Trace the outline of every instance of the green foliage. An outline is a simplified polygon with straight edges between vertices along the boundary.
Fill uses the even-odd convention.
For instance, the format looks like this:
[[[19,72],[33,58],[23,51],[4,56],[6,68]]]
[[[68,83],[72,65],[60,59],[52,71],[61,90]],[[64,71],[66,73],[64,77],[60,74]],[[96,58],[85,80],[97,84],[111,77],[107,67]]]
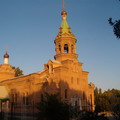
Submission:
[[[46,94],[44,100],[40,102],[40,106],[39,104],[38,109],[40,110],[40,114],[39,118],[42,120],[45,120],[43,119],[48,120],[69,120],[69,105],[60,101],[59,98],[59,96],[55,94],[52,95]]]
[[[96,104],[95,108],[95,112],[97,112],[97,113],[102,111],[110,109],[109,108],[108,103],[106,99],[106,95],[102,93],[102,90],[97,88],[97,86],[94,91],[95,99],[95,106]]]
[[[17,77],[23,75],[23,71],[18,67],[13,67],[15,66],[11,67],[15,70],[15,77]]]
[[[109,17],[108,23],[109,21],[109,24],[113,27],[113,31],[115,35],[119,40],[120,38],[120,20],[117,20],[113,22],[111,17],[110,19]]]
[[[116,89],[108,90],[104,92],[103,93],[99,92],[98,88],[95,88],[94,92],[95,94],[94,93],[95,97],[95,103],[96,107],[95,108],[95,112],[98,112],[109,111],[113,112],[115,117],[118,119],[119,118],[120,120],[120,90],[114,90]]]
[[[76,107],[73,107],[65,103],[60,101],[59,95],[53,94],[54,95],[45,94],[45,96],[43,100],[42,100],[38,106],[38,108],[40,112],[38,120],[68,120],[72,119],[77,120],[109,120],[103,115],[97,115],[96,113],[92,112],[84,111],[80,111],[80,109]],[[97,92],[97,89],[96,90]]]
[[[71,106],[65,103],[60,101],[60,99],[59,95],[53,94],[54,95],[45,94],[45,96],[43,100],[42,100],[38,106],[39,111],[40,109],[40,114],[39,119],[42,120],[70,120],[68,119],[72,118],[76,120],[109,120],[103,115],[98,115],[97,113],[99,112],[110,111],[114,113],[113,115],[117,118],[115,119],[118,120],[120,119],[120,90],[116,90],[114,89],[110,90],[110,89],[104,92],[102,92],[102,89],[98,89],[97,86],[94,91],[95,97],[95,106],[96,104],[95,112],[92,112],[80,111],[79,108],[75,107],[71,107]]]
[[[120,120],[120,90],[118,90],[112,89],[110,94],[111,96],[110,95],[109,100],[111,104],[111,111],[113,111],[113,114],[117,120]]]

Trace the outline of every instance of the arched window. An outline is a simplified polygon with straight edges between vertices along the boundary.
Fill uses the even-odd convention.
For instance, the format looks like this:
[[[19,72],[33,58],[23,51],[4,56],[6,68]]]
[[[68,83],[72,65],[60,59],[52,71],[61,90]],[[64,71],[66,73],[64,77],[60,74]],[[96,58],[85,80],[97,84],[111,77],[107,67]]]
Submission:
[[[68,48],[68,44],[65,44],[64,47],[64,53],[68,53],[69,49]]]
[[[24,105],[28,105],[28,93],[26,92],[27,93],[23,93],[23,103]]]
[[[60,43],[58,47],[59,49],[59,53],[61,53],[61,47]]]
[[[26,105],[30,104],[29,103],[28,96],[28,92],[26,92]]]
[[[74,51],[74,47],[75,46],[71,45],[71,53],[75,52]]]
[[[65,98],[66,100],[68,96],[68,92],[66,88],[65,90]]]
[[[23,103],[25,106],[26,101],[25,103],[25,93],[23,93]]]
[[[83,100],[85,100],[86,96],[85,97],[85,92],[83,92]]]
[[[14,104],[17,104],[17,93],[15,93],[11,95],[11,99]]]
[[[17,103],[17,94],[18,93],[14,94],[14,101],[16,105]]]

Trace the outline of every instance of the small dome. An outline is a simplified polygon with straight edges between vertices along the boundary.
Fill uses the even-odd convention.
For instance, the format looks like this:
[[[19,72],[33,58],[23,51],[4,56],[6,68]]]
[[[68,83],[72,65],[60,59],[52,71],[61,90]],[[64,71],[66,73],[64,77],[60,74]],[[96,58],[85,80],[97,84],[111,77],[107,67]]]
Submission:
[[[61,15],[67,15],[67,13],[64,9],[61,13]]]
[[[9,58],[9,56],[7,52],[6,53],[5,55],[4,53],[4,58]]]

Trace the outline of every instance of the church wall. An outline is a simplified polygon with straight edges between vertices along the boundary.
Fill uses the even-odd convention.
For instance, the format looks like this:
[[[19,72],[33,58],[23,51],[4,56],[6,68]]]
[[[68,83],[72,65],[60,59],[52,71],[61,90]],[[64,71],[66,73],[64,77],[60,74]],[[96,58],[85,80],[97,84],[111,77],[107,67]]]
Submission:
[[[60,76],[58,77],[62,78],[59,80],[61,81],[60,84],[60,88],[61,98],[62,100],[67,102],[70,103],[72,102],[70,101],[75,101],[75,99],[78,100],[79,98],[79,102],[81,102],[82,103],[83,101],[83,105],[86,104],[88,95],[88,82],[87,84],[88,79],[87,81],[88,77],[87,79],[88,72],[83,72],[84,74],[83,76],[81,69],[82,71],[81,65],[79,66],[77,66],[78,65],[80,64],[76,64],[76,66],[76,68],[79,68],[75,70],[71,68],[75,65],[72,65],[72,62],[68,61],[67,60],[67,64],[65,64],[66,62],[65,60],[64,63],[65,68],[63,67],[62,66],[60,70],[60,67],[59,70],[57,69]],[[65,98],[65,90],[67,90],[67,98]],[[84,97],[85,100],[83,100],[83,91],[85,95],[85,99]],[[85,79],[84,80],[84,81],[81,80]],[[61,75],[60,73],[61,70]],[[54,73],[56,73],[55,71]]]
[[[5,80],[11,78],[15,77],[14,76],[14,74],[9,72],[0,72],[0,81]]]
[[[81,68],[77,71],[75,71],[72,69],[73,65],[69,61],[66,65],[54,68],[52,72],[49,73],[49,70],[45,70],[44,72],[36,74],[30,75],[25,76],[16,78],[9,80],[4,81],[2,84],[8,87],[10,96],[17,95],[17,103],[15,103],[14,104],[14,107],[15,111],[13,112],[17,112],[20,113],[22,109],[22,111],[27,112],[28,109],[31,114],[33,110],[33,106],[34,106],[40,102],[42,98],[41,96],[44,95],[42,96],[46,95],[44,93],[46,92],[50,94],[52,94],[59,93],[60,95],[61,100],[71,104],[74,106],[77,104],[78,104],[81,110],[84,109],[86,109],[85,105],[87,105],[87,100],[90,101],[90,95],[94,96],[93,93],[93,87],[89,86],[87,82],[88,73],[87,72],[83,72],[82,73]],[[13,99],[14,99],[14,102],[16,102],[16,98],[12,98],[11,97],[9,104],[10,109],[8,110],[11,110]],[[27,96],[28,103],[24,103],[24,96],[27,95],[26,98]],[[92,98],[92,104],[94,104],[94,98]],[[37,112],[35,108],[34,109],[34,113],[35,111]],[[78,79],[79,81],[79,82],[77,81]]]

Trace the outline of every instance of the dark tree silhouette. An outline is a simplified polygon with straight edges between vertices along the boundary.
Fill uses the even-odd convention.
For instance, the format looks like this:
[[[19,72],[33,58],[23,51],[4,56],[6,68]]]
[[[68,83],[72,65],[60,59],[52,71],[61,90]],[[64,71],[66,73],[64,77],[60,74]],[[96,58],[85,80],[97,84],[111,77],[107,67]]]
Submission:
[[[47,120],[69,120],[69,105],[60,101],[59,98],[59,96],[55,94],[52,95],[46,94],[44,99],[42,100],[44,101],[41,101],[39,106],[38,107],[39,111],[40,109],[40,114],[39,119],[44,120],[44,119]]]
[[[13,67],[15,66],[11,67],[15,70],[15,77],[17,77],[23,75],[23,71],[18,67]]]
[[[109,120],[103,115],[99,115],[94,112],[84,111],[79,111],[81,110],[76,107],[72,107],[72,106],[60,101],[59,95],[55,94],[49,95],[50,94],[46,94],[44,97],[44,98],[40,103],[39,105],[38,103],[38,108],[40,111],[39,117],[38,120],[68,120],[72,119],[77,120]],[[102,94],[101,92],[100,94]]]
[[[113,23],[112,18],[109,18],[108,21],[109,23],[113,28],[114,35],[119,39],[120,39],[120,18],[119,20],[115,20]],[[119,0],[119,1],[120,1],[120,0]]]
[[[115,35],[119,40],[120,38],[120,20],[115,20],[113,23],[112,18],[108,18],[110,19],[108,20],[110,25],[113,27],[113,31]]]

